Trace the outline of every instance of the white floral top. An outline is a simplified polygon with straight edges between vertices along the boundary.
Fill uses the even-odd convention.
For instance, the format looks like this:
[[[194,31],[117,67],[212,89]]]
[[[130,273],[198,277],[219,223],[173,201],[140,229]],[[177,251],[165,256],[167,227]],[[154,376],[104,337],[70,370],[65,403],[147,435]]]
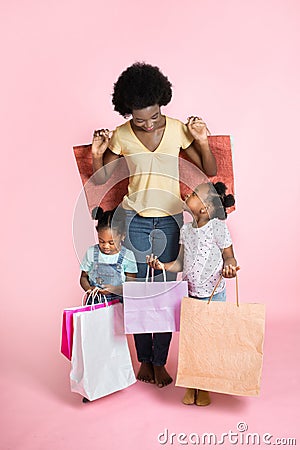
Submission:
[[[184,247],[183,276],[183,280],[188,280],[188,285],[189,295],[197,297],[206,297],[210,296],[221,274],[223,266],[222,251],[225,248],[231,246],[232,242],[230,234],[225,221],[217,219],[212,219],[202,227],[198,228],[194,228],[191,223],[184,224],[180,233],[180,242]],[[225,281],[223,278],[215,292],[218,293],[225,289]]]

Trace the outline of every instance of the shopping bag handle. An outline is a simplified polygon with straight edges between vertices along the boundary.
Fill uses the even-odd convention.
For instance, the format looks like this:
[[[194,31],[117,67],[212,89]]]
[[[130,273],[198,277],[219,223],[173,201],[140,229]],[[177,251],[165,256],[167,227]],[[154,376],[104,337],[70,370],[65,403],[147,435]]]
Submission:
[[[99,296],[104,298],[104,303],[106,308],[108,305],[108,301],[106,295],[104,294],[99,293],[97,289],[95,289],[93,290],[84,292],[82,299],[82,306],[87,305],[88,301],[91,296],[92,300],[90,307],[91,305],[91,310],[96,308],[92,308],[95,306],[95,299],[97,295]],[[86,299],[84,298],[86,297]],[[85,299],[85,302],[84,300]]]
[[[148,282],[149,282],[149,277],[150,267],[151,266],[147,265],[147,269],[145,281]],[[155,269],[151,268],[151,282],[154,282],[154,270]],[[166,273],[164,268],[162,269],[163,275],[163,281],[166,282]]]
[[[107,298],[105,294],[101,294],[98,290],[99,289],[94,289],[92,292],[92,303],[91,305],[92,307],[96,305],[95,304],[94,301],[97,295],[100,296],[100,301],[103,296],[104,299],[104,303],[106,308],[108,305],[108,303]]]
[[[215,292],[223,277],[221,273],[216,285],[213,290],[211,296],[210,296],[208,301],[207,303],[208,305],[211,301]],[[239,308],[239,304],[238,287],[238,278],[237,273],[235,278],[236,282],[236,304]]]
[[[82,298],[81,305],[84,306],[86,305],[89,299],[92,295],[92,291],[90,290],[83,292]]]

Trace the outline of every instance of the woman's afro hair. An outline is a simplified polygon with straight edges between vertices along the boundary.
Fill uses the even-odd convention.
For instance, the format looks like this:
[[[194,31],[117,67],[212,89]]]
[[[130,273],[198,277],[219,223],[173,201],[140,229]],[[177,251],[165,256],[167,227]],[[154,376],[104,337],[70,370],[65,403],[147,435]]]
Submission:
[[[172,86],[167,77],[163,75],[159,68],[142,62],[137,62],[122,72],[114,86],[114,90],[112,96],[112,102],[116,111],[120,113],[124,117],[132,113],[132,110],[137,109],[143,109],[150,106],[157,105],[161,106],[166,105],[170,102],[172,95]]]

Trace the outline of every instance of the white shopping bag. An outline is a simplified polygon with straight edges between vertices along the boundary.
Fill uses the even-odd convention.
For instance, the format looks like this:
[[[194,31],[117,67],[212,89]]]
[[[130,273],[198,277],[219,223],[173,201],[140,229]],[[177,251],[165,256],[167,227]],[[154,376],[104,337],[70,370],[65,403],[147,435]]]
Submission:
[[[72,359],[72,366],[70,375],[71,387],[71,391],[78,393],[90,400],[94,400],[130,386],[136,381],[132,365],[126,337],[122,332],[123,327],[123,307],[121,303],[99,309],[93,309],[89,311],[80,312],[73,315],[74,327]]]

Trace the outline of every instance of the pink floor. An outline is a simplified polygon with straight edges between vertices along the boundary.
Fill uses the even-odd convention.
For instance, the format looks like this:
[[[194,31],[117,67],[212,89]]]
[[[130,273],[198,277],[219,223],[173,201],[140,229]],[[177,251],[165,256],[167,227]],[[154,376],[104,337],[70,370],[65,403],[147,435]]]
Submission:
[[[299,325],[295,322],[268,321],[266,328],[265,351],[261,394],[259,398],[243,398],[212,393],[212,403],[209,407],[186,406],[180,403],[184,389],[172,385],[164,389],[138,382],[129,388],[89,404],[82,404],[80,396],[69,391],[69,363],[55,348],[50,356],[42,353],[33,360],[20,355],[14,355],[5,373],[1,373],[2,394],[1,399],[2,410],[0,442],[0,450],[72,450],[87,449],[91,450],[108,449],[146,449],[195,447],[195,433],[200,436],[204,433],[214,433],[220,442],[222,433],[237,432],[231,437],[232,443],[227,440],[221,447],[228,448],[243,448],[247,445],[242,443],[248,433],[259,433],[261,445],[252,444],[251,438],[248,447],[261,448],[267,445],[263,440],[263,434],[270,433],[269,442],[274,445],[277,438],[293,438],[297,440],[297,445],[288,445],[288,441],[280,441],[287,447],[300,448],[299,418],[299,372]],[[173,336],[168,368],[171,374],[175,377],[178,334]],[[236,430],[240,422],[247,424],[248,430],[244,432]],[[179,436],[179,440],[188,444],[178,442],[178,433],[184,433],[188,436]],[[161,437],[161,443],[157,442],[159,433],[165,433]],[[209,442],[198,446],[210,447]],[[173,442],[170,433],[176,433]],[[136,363],[134,351],[132,351],[135,367]],[[132,350],[132,341],[130,337],[130,346]],[[234,444],[236,438],[238,443]]]

